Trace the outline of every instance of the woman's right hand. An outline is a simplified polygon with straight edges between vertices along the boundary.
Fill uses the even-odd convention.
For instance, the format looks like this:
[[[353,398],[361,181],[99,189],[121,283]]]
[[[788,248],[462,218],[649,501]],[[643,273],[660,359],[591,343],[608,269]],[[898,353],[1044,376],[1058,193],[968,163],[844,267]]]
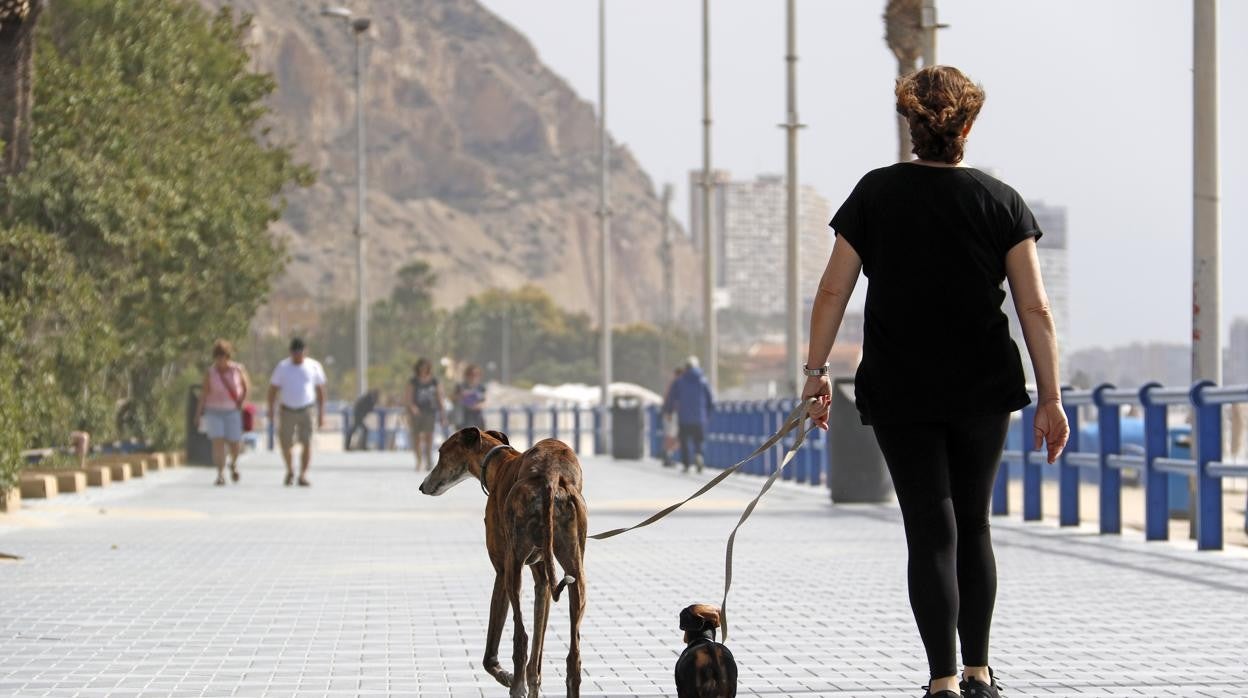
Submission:
[[[801,396],[803,400],[813,397],[818,399],[807,407],[807,413],[817,427],[826,430],[828,429],[828,420],[831,395],[831,386],[830,379],[826,376],[809,376],[807,380]]]
[[[1047,401],[1040,404],[1037,408],[1034,420],[1034,449],[1039,450],[1044,442],[1047,446],[1047,462],[1052,465],[1064,450],[1069,437],[1069,424],[1064,410],[1060,401]]]

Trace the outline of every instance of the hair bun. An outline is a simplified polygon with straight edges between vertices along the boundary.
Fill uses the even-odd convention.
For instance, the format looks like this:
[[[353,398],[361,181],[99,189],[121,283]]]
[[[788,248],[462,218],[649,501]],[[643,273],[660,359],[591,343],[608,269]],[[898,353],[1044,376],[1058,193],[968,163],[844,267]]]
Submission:
[[[966,127],[973,123],[984,103],[985,95],[983,89],[954,67],[937,65],[928,67],[897,79],[895,90],[897,112],[908,120],[913,147],[912,152],[922,159],[956,164],[964,158],[965,139],[962,134]]]

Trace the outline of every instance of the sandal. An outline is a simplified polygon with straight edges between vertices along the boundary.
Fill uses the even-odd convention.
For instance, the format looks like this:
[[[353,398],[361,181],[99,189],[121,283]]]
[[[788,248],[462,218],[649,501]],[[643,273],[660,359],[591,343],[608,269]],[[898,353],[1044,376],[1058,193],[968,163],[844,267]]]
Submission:
[[[284,482],[285,486],[291,486],[294,481],[294,476],[292,472],[288,472],[285,477]]]
[[[236,483],[239,482],[240,476],[239,471],[238,473],[237,467],[231,467],[231,475],[232,481]]]
[[[304,477],[300,476],[298,480],[298,485],[302,487],[306,487],[310,486],[310,482]]]
[[[215,482],[216,487],[217,486],[224,486],[226,483],[224,477],[219,475]]]

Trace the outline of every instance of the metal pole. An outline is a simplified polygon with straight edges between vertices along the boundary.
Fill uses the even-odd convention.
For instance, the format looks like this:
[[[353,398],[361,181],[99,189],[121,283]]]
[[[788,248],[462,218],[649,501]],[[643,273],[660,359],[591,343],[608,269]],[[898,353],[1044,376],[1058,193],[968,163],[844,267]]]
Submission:
[[[706,366],[706,377],[713,393],[718,391],[718,368],[717,321],[714,298],[716,269],[716,253],[711,224],[712,207],[711,202],[715,186],[712,180],[711,151],[710,55],[709,0],[703,0],[703,168],[701,184],[703,188],[702,207],[702,230],[704,273],[703,303],[705,338],[704,359]]]
[[[786,283],[787,377],[791,392],[795,393],[802,384],[798,367],[800,363],[800,340],[801,336],[799,270],[800,243],[798,229],[797,139],[797,131],[802,126],[798,123],[796,92],[796,61],[795,0],[787,0],[786,36],[787,48],[785,59],[787,78],[786,122],[783,126],[787,131],[786,216],[787,236]]]
[[[1220,330],[1220,230],[1217,105],[1218,101],[1217,85],[1216,0],[1194,0],[1194,69],[1193,232],[1193,277],[1192,380],[1221,381]]]
[[[923,31],[923,54],[922,58],[924,67],[929,67],[937,64],[937,30],[942,27],[937,20],[936,0],[923,0],[921,14],[921,24]]]
[[[1220,238],[1219,177],[1217,145],[1218,128],[1217,113],[1217,49],[1216,34],[1217,0],[1194,0],[1193,141],[1193,249],[1192,380],[1221,382],[1220,317]],[[1189,482],[1190,536],[1196,538],[1199,517],[1193,483]],[[1200,443],[1193,443],[1192,453],[1199,453]],[[1197,442],[1199,430],[1193,429]]]
[[[612,323],[610,297],[611,290],[609,180],[609,145],[606,127],[606,65],[605,0],[599,0],[599,102],[600,178],[598,214],[600,223],[601,331],[601,404],[604,415],[602,422],[604,447],[610,452],[608,407],[610,403],[609,391],[612,380]]]
[[[363,90],[365,64],[364,59],[363,33],[367,30],[367,22],[358,20],[353,24],[356,53],[355,83],[356,99],[357,141],[357,210],[356,237],[357,295],[358,300],[357,315],[357,395],[364,395],[368,389],[368,312],[366,296],[365,259],[365,239],[366,193],[365,132]]]
[[[672,249],[672,237],[670,225],[670,207],[673,191],[672,184],[665,184],[662,190],[661,233],[661,260],[663,267],[663,276],[662,307],[660,316],[661,326],[659,337],[658,385],[665,386],[669,370],[667,353],[668,335],[669,328],[674,324],[674,264]]]

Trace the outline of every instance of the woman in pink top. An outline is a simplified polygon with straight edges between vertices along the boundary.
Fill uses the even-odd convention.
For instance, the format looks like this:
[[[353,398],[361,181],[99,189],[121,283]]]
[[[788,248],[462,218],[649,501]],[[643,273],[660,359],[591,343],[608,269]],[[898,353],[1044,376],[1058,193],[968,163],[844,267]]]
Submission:
[[[231,361],[232,347],[228,341],[219,339],[213,344],[213,362],[206,373],[199,402],[196,422],[212,441],[213,449],[213,459],[218,471],[216,485],[224,486],[225,452],[228,443],[231,457],[230,469],[233,482],[240,480],[237,467],[242,435],[242,409],[250,387],[250,382],[245,369],[241,364]]]

